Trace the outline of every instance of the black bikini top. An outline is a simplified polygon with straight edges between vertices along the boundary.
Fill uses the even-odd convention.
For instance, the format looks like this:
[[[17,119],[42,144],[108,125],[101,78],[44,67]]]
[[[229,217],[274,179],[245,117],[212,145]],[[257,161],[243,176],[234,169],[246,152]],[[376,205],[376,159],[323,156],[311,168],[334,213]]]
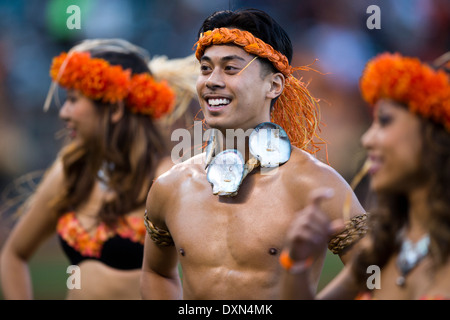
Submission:
[[[111,228],[101,222],[97,227],[93,235],[87,232],[81,225],[74,212],[69,212],[60,217],[57,224],[57,231],[63,250],[73,265],[77,265],[82,261],[88,259],[92,259],[100,261],[113,268],[125,270],[136,269],[140,269],[142,266],[144,242],[146,232],[143,217],[129,216],[121,219],[116,228]]]

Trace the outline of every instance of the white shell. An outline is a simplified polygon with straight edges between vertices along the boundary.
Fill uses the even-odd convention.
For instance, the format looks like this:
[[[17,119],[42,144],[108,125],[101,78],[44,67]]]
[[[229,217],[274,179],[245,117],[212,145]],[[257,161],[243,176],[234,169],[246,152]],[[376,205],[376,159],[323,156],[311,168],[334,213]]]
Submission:
[[[238,150],[225,150],[215,156],[208,168],[207,175],[207,179],[211,184],[213,188],[213,194],[223,196],[232,196],[236,195],[244,176],[244,161],[242,156]]]
[[[216,154],[220,152],[220,148],[219,143],[217,140],[217,129],[212,129],[211,131],[211,135],[205,148],[206,159],[205,162],[206,164],[205,169],[207,168]]]
[[[249,138],[249,148],[252,155],[260,161],[261,167],[270,167],[268,168],[276,167],[288,161],[291,153],[291,145],[287,134],[281,126],[271,122],[264,122],[255,127]]]

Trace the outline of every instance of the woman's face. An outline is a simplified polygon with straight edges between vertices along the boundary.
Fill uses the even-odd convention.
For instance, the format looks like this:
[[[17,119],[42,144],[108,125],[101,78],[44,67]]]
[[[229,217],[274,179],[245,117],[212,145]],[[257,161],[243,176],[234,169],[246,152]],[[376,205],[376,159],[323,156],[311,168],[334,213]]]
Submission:
[[[411,112],[405,107],[394,102],[386,100],[379,100],[375,106],[373,123],[366,133],[362,137],[362,144],[368,152],[368,157],[371,162],[371,166],[369,171],[371,175],[371,188],[375,191],[407,192],[418,185],[424,183],[422,174],[421,157],[422,146],[421,123],[419,117]]]
[[[76,90],[67,90],[67,98],[59,113],[60,118],[66,123],[66,128],[69,132],[70,138],[74,140],[80,140],[84,142],[92,138],[96,131],[97,131],[100,124],[100,116],[96,106],[93,101]]]

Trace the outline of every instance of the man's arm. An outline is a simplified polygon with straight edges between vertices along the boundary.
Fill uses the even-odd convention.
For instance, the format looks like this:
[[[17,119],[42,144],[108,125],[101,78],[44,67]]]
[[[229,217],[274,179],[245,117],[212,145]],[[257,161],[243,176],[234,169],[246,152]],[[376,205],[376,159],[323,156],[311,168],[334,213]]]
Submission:
[[[322,209],[327,215],[330,221],[341,219],[344,224],[344,228],[330,237],[328,247],[333,253],[338,255],[343,263],[346,264],[350,261],[351,257],[355,251],[355,245],[365,234],[367,230],[366,221],[367,216],[365,210],[362,206],[351,187],[340,174],[331,167],[320,163],[316,175],[316,185],[311,186],[311,190],[323,188],[329,188],[333,190],[333,196],[323,202]]]
[[[283,250],[288,261],[279,260],[285,269],[282,279],[281,294],[282,299],[297,299],[301,300],[316,299],[353,299],[358,292],[358,288],[354,280],[351,270],[350,264],[347,264],[337,277],[324,289],[317,296],[311,281],[311,270],[308,266],[308,259],[315,259],[317,254],[323,251],[326,247],[331,236],[344,228],[343,220],[339,218],[331,221],[329,216],[323,209],[334,197],[334,193],[333,189],[322,188],[313,190],[310,194],[310,200],[308,205],[303,209],[292,223],[288,231],[286,239],[286,244]]]
[[[177,253],[169,232],[165,223],[165,216],[167,209],[167,203],[170,203],[170,194],[168,189],[159,177],[153,184],[147,198],[145,221],[148,233],[147,232],[144,248],[144,253],[141,280],[141,294],[143,299],[152,299],[161,300],[166,299],[170,300],[177,299],[182,299],[182,290],[181,281],[178,272],[178,260]]]
[[[143,299],[148,300],[171,300],[182,299],[182,289],[177,267],[178,262],[175,248],[174,246],[166,247],[159,246],[152,241],[147,233],[145,244],[144,257],[141,278],[141,294]]]
[[[353,253],[357,250],[355,244],[364,233],[366,220],[359,218],[366,213],[350,186],[333,168],[314,160],[310,162],[304,162],[303,175],[296,175],[301,178],[300,185],[310,194],[306,205],[292,222],[286,238],[285,252],[284,256],[287,257],[287,263],[282,263],[285,267],[291,265],[304,266],[308,259],[320,259],[317,255],[333,244],[339,249],[332,252],[339,255],[343,263],[347,265]],[[283,299],[315,299],[316,295],[313,283],[311,282],[313,269],[308,267],[294,268],[290,271],[286,271],[283,276],[282,295]],[[332,298],[338,296],[350,298],[357,293],[353,287],[347,292],[342,292],[339,284],[353,282],[350,269],[345,267],[346,272],[337,277],[334,285],[327,288],[320,297]],[[300,268],[301,272],[291,272]]]
[[[338,255],[343,263],[346,264],[351,260],[351,257],[356,250],[356,244],[365,234],[367,230],[367,214],[365,210],[362,206],[351,188],[345,181],[341,181],[339,185],[334,187],[335,196],[326,204],[324,204],[324,210],[329,216],[330,220],[342,219],[344,226],[340,231],[332,235],[328,244],[330,251]]]

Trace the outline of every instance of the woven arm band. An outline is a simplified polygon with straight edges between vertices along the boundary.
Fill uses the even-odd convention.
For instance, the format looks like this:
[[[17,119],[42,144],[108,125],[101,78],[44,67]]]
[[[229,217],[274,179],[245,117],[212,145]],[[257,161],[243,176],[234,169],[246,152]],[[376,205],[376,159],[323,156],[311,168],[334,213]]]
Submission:
[[[174,242],[169,232],[165,230],[161,229],[160,229],[152,224],[152,223],[149,219],[147,213],[147,211],[145,211],[144,218],[144,223],[146,227],[148,233],[152,241],[156,244],[160,246],[173,246]]]
[[[366,234],[367,230],[367,214],[361,214],[351,218],[346,224],[346,228],[340,233],[330,240],[328,247],[334,254],[342,254],[343,250],[350,246],[359,240],[362,236]]]

